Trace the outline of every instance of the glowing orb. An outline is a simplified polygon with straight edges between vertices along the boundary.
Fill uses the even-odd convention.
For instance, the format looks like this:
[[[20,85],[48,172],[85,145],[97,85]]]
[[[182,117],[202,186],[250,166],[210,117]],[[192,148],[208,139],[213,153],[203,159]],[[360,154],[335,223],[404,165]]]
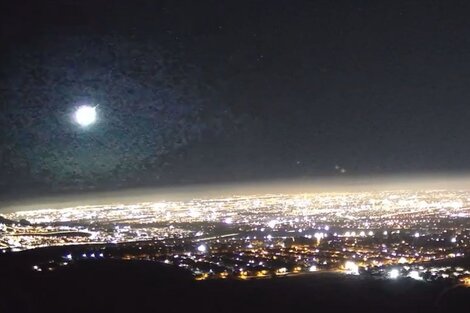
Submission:
[[[83,105],[78,108],[75,113],[75,121],[80,125],[84,127],[88,126],[92,124],[96,121],[96,107],[92,107],[87,105]]]

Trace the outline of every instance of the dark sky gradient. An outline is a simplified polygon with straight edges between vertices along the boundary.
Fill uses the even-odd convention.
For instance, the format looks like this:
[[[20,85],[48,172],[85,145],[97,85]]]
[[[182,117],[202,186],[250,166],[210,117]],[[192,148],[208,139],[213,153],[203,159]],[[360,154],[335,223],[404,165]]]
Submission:
[[[468,1],[123,1],[50,1],[13,1],[1,9],[0,88],[1,113],[0,186],[4,194],[32,190],[51,191],[111,188],[147,185],[168,185],[292,177],[351,176],[470,170],[470,5]],[[83,102],[98,103],[99,122],[86,131],[71,122],[73,109]],[[342,175],[335,165],[347,170]]]

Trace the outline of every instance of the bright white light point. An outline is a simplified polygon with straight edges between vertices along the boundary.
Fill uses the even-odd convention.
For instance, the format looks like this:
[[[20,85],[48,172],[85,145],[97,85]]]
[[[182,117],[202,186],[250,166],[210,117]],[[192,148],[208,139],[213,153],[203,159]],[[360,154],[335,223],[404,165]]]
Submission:
[[[420,236],[420,234],[418,232],[414,234],[414,236],[415,238],[419,238]]]
[[[322,233],[315,233],[314,236],[317,240],[318,241],[320,241],[324,236],[324,234]]]
[[[451,242],[454,243],[458,242],[457,241],[457,240],[454,236],[452,239],[451,237]]]
[[[401,257],[398,261],[399,264],[404,264],[408,262],[406,258],[405,257]]]
[[[273,220],[269,221],[267,225],[271,228],[274,228],[276,226],[277,222],[276,220]]]
[[[418,271],[410,271],[408,275],[408,277],[409,277],[416,280],[422,280],[422,278],[420,276]]]
[[[80,125],[84,127],[88,126],[92,124],[96,121],[96,108],[91,106],[85,105],[83,105],[78,108],[75,113],[75,121]]]
[[[199,245],[197,248],[198,251],[202,253],[206,252],[207,249],[205,245]]]
[[[359,275],[359,267],[354,262],[350,261],[346,261],[344,266],[346,274],[355,275]]]
[[[309,271],[312,272],[313,272],[317,271],[317,267],[315,265],[311,265],[313,266],[310,266]]]
[[[392,269],[389,273],[389,277],[392,279],[397,279],[399,277],[399,273],[400,274],[398,269]]]
[[[231,218],[226,218],[224,221],[224,223],[228,224],[232,224],[233,223],[233,219]]]

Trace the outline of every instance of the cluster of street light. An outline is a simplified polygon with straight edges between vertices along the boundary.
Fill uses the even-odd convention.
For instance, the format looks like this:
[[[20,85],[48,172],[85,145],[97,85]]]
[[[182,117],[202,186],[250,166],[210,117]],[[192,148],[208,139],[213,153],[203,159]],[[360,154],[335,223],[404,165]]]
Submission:
[[[326,271],[337,271],[357,275],[379,271],[381,276],[395,279],[403,276],[418,280],[430,272],[428,264],[421,269],[412,266],[461,257],[468,254],[470,239],[470,191],[425,190],[421,191],[402,190],[373,192],[290,194],[271,194],[240,196],[212,199],[195,199],[188,201],[167,201],[75,207],[51,210],[20,211],[3,215],[12,222],[0,224],[0,249],[14,251],[44,247],[77,244],[124,244],[144,242],[157,245],[171,244],[185,248],[172,249],[172,253],[141,250],[125,258],[142,258],[175,263],[193,271],[199,277],[220,277],[267,277],[271,274],[285,275]],[[465,269],[452,275],[463,280],[469,272]],[[428,276],[446,278],[447,272]],[[176,263],[174,255],[179,255]],[[28,223],[14,222],[22,220]]]

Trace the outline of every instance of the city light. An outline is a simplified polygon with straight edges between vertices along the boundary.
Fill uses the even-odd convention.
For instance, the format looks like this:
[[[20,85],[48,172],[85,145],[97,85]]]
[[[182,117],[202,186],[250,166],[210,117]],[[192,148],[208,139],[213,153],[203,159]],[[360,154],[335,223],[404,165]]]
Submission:
[[[201,245],[198,246],[197,249],[199,252],[204,253],[207,251],[207,247],[206,246],[201,244]]]
[[[357,264],[352,261],[346,261],[344,266],[345,272],[346,274],[355,275],[359,275],[359,268]]]
[[[277,222],[276,220],[273,220],[269,221],[267,225],[271,228],[274,228],[276,226]]]
[[[110,259],[145,260],[175,265],[193,272],[195,279],[247,279],[266,278],[275,275],[290,276],[323,271],[356,275],[366,274],[386,279],[396,279],[402,275],[411,279],[427,281],[439,279],[458,281],[470,273],[470,268],[451,266],[432,267],[433,261],[443,262],[465,256],[470,242],[470,193],[449,191],[416,192],[407,190],[372,193],[336,193],[245,195],[226,198],[142,202],[127,204],[110,204],[15,212],[2,214],[5,219],[15,221],[25,220],[30,223],[12,222],[0,232],[0,243],[3,250],[18,251],[53,246],[81,246],[60,254],[54,263],[37,264],[37,271],[72,264],[85,259],[89,262],[96,262],[105,256]],[[111,243],[119,250],[122,244],[126,247],[126,253],[98,250],[95,245]],[[221,222],[227,225],[234,225],[236,216],[236,226],[220,227]],[[456,201],[463,204],[458,206],[451,205]],[[241,267],[246,275],[240,276]],[[337,231],[329,233],[326,229]]]
[[[409,277],[416,280],[422,280],[422,277],[420,276],[419,271],[413,270],[414,271],[410,271],[408,275],[408,277]]]
[[[389,278],[393,279],[397,279],[400,275],[400,273],[398,269],[393,269],[391,270],[390,270],[389,274]]]

